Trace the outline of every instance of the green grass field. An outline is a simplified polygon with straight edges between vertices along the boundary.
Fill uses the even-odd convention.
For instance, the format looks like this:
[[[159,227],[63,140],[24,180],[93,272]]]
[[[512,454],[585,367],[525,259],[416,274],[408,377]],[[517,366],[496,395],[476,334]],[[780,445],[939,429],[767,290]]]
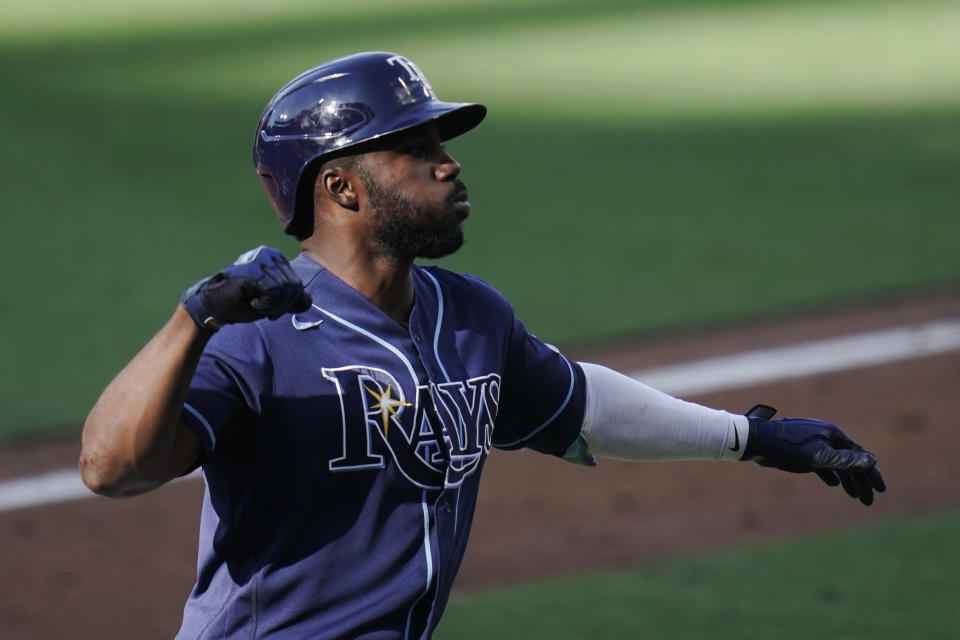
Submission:
[[[624,338],[681,326],[706,326],[960,284],[960,180],[960,2],[951,0],[825,2],[821,0],[493,0],[321,3],[291,0],[233,2],[228,16],[211,0],[13,2],[0,23],[0,137],[4,304],[0,332],[0,438],[76,428],[106,382],[170,314],[184,288],[252,246],[267,242],[294,255],[296,244],[281,235],[252,171],[249,148],[259,113],[276,88],[304,69],[327,58],[363,49],[397,50],[418,61],[443,99],[485,101],[491,113],[481,128],[448,146],[463,165],[474,208],[465,249],[444,264],[488,279],[512,300],[531,329],[550,342],[570,345]],[[454,599],[439,638],[906,638],[953,638],[960,634],[954,585],[960,516],[951,514],[860,531],[657,562],[626,573],[584,576]]]
[[[960,513],[892,522],[867,529],[820,535],[796,541],[758,544],[711,554],[693,555],[653,562],[631,571],[579,576],[515,586],[453,599],[436,635],[438,639],[563,640],[645,638],[744,640],[829,638],[833,640],[900,640],[907,638],[946,640],[960,637],[960,624],[955,577],[960,565],[955,549],[960,530]]]
[[[267,242],[295,254],[295,243],[280,234],[250,166],[250,142],[259,111],[282,82],[320,60],[358,49],[396,49],[418,60],[443,98],[485,101],[491,113],[483,127],[449,145],[462,164],[474,206],[466,248],[446,264],[485,277],[508,295],[533,331],[559,344],[588,343],[684,325],[702,325],[958,283],[960,255],[956,250],[960,109],[959,2],[697,2],[466,2],[352,2],[349,9],[316,10],[297,0],[275,3],[269,12],[242,1],[227,19],[209,2],[119,4],[103,0],[83,5],[18,2],[0,29],[1,132],[8,151],[1,157],[4,259],[0,436],[75,426],[109,378],[165,320],[185,287],[251,246]]]

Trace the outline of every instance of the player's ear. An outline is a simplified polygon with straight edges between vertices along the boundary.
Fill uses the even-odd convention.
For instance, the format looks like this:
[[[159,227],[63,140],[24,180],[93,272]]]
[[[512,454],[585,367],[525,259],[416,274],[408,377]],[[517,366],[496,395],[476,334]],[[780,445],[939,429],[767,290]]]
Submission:
[[[315,200],[328,199],[347,209],[355,210],[359,208],[357,191],[356,187],[359,181],[357,174],[348,168],[337,164],[332,164],[322,167],[318,174],[315,186]]]

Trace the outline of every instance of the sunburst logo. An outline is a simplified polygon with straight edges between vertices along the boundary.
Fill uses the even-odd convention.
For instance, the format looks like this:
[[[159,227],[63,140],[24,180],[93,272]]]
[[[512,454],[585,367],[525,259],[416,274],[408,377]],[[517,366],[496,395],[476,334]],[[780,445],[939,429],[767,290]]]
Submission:
[[[391,385],[388,384],[385,391],[379,393],[367,385],[363,385],[367,392],[378,402],[370,407],[372,409],[379,412],[382,421],[384,437],[388,435],[389,420],[392,418],[397,418],[400,408],[413,406],[410,402],[405,402],[397,398],[393,398],[391,394]]]

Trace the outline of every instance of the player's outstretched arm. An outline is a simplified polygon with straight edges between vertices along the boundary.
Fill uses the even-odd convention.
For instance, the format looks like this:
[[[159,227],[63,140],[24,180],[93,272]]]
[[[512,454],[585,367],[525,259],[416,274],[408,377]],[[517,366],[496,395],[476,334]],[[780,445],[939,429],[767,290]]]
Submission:
[[[720,459],[754,461],[762,465],[796,473],[815,473],[830,486],[841,485],[849,495],[867,505],[872,504],[874,493],[885,491],[885,485],[875,457],[832,424],[816,420],[794,419],[771,420],[776,410],[760,404],[745,415],[732,414],[677,399],[599,365],[580,362],[586,381],[586,410],[580,436],[567,451],[566,459],[589,464],[595,463],[594,457],[634,460]]]
[[[187,290],[172,317],[105,389],[91,411],[84,425],[79,466],[83,482],[94,492],[114,497],[130,496],[146,492],[190,470],[197,462],[201,452],[199,440],[179,418],[187,391],[205,345],[214,332],[225,324],[252,321],[265,317],[276,318],[288,312],[302,311],[310,306],[310,298],[280,251],[264,246],[244,254],[224,270],[202,280]]]

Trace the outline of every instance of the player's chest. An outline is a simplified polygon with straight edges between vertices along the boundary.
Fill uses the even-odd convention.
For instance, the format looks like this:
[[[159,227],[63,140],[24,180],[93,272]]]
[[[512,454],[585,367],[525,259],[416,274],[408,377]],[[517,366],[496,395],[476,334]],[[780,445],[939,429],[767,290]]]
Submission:
[[[406,481],[420,488],[454,487],[479,469],[489,452],[500,399],[503,353],[480,335],[471,336],[452,350],[450,346],[457,336],[419,334],[424,330],[414,325],[407,334],[384,335],[332,323],[295,348],[283,351],[275,361],[275,401],[269,410],[276,418],[270,422],[297,431],[295,440],[313,452],[313,470],[334,482],[372,473],[396,472]]]

